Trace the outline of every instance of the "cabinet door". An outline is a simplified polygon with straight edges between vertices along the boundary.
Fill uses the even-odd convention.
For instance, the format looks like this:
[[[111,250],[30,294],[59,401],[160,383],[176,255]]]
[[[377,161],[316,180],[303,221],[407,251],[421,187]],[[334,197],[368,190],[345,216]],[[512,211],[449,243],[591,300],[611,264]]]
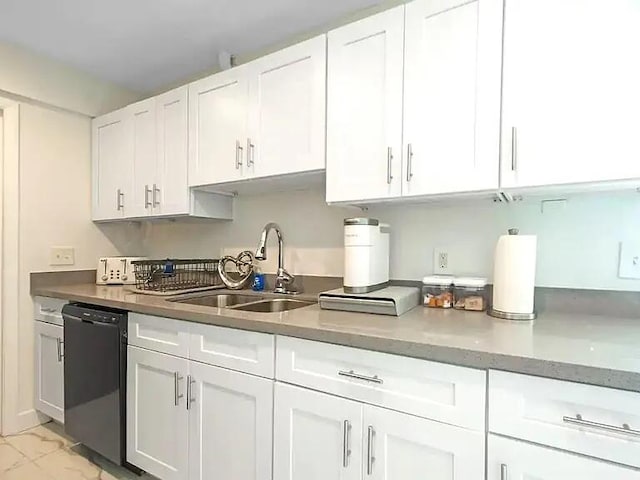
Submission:
[[[189,90],[189,186],[196,186],[234,181],[242,178],[244,168],[248,115],[248,79],[246,65],[213,75],[191,84]]]
[[[406,5],[405,56],[404,128],[405,160],[403,180],[403,195],[424,195],[494,189],[498,188],[499,163],[502,26],[502,0],[446,0],[435,2],[431,0],[417,0]]]
[[[362,454],[362,405],[356,402],[313,391],[276,383],[274,407],[274,479],[281,480],[361,480],[362,476],[361,462]]]
[[[523,442],[489,434],[488,439],[487,480],[565,480],[569,479],[592,480],[640,480],[640,471],[619,466],[613,464]]]
[[[153,215],[189,214],[188,159],[188,87],[184,86],[156,97],[157,121],[157,162],[152,195]]]
[[[132,139],[130,125],[126,109],[122,109],[92,120],[92,179],[93,183],[92,196],[92,216],[94,220],[102,220],[115,219],[123,217],[130,200],[128,196],[129,192],[127,188],[131,181],[132,173]]]
[[[59,422],[64,423],[64,374],[63,351],[63,327],[36,321],[35,326],[36,379],[36,409],[44,413]]]
[[[371,480],[421,480],[425,478],[432,480],[484,480],[484,468],[485,448],[484,433],[451,426],[372,406],[364,406],[364,433],[365,451],[363,468]]]
[[[156,103],[154,97],[129,106],[127,110],[130,117],[130,125],[133,142],[133,185],[126,211],[126,217],[143,217],[152,214],[152,186],[155,181],[157,154],[156,125]]]
[[[191,395],[190,406],[190,460],[189,479],[194,480],[205,480],[217,478],[239,480],[267,480],[271,478],[272,460],[273,402],[273,381],[216,367],[190,362]]]
[[[404,21],[404,7],[401,6],[332,31],[328,35],[328,91],[327,114],[327,202],[352,201],[401,196],[402,151],[402,104]]]
[[[127,350],[127,461],[136,466],[164,480],[184,480],[188,478],[188,412],[186,408],[186,380],[188,372],[188,361],[183,359],[135,347],[129,346]]]
[[[640,41],[640,2],[627,0],[507,0],[505,5],[504,72],[501,182],[503,187],[520,187],[640,178],[640,141],[638,135],[640,127],[640,64],[637,60]]]
[[[326,36],[322,35],[262,58],[251,63],[250,108],[250,136],[247,140],[247,166],[254,175],[258,177],[325,169],[326,89]]]

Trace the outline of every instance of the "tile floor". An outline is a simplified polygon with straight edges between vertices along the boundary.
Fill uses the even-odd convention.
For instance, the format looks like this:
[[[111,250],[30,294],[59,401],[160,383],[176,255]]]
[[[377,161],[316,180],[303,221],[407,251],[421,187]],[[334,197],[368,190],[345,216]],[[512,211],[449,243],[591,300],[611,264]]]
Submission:
[[[126,480],[141,479],[153,480],[150,476],[139,477],[113,464],[107,460],[89,451],[65,436],[60,426],[54,423],[49,423],[12,436],[0,437],[0,480]]]

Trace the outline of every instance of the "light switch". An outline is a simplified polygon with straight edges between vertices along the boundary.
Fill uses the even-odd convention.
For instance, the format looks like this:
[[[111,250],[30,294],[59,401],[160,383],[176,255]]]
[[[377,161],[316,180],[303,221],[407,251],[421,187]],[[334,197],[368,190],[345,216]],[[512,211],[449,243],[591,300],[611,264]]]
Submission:
[[[640,242],[627,241],[620,243],[619,268],[618,275],[620,278],[631,279],[640,279]]]
[[[56,266],[59,265],[74,265],[75,261],[74,247],[51,247],[50,252],[50,265]]]

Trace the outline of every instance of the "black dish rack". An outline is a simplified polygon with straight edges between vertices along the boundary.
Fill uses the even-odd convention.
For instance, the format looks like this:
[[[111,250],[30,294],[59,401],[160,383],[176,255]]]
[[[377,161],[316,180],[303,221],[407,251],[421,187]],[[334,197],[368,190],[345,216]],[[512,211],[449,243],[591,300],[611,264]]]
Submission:
[[[133,261],[136,284],[136,289],[155,292],[164,292],[214,287],[222,285],[218,270],[219,259],[165,259],[163,260],[145,260]]]

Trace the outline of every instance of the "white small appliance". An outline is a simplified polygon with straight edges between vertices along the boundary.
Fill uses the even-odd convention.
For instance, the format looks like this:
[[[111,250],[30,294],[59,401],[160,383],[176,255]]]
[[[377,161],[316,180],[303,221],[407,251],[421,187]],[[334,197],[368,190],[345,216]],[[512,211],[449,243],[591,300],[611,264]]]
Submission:
[[[132,262],[139,260],[145,260],[147,257],[133,257],[116,256],[112,257],[103,257],[99,259],[96,274],[96,284],[103,285],[130,285],[135,284],[134,268]]]
[[[343,284],[345,293],[352,294],[366,293],[381,289],[387,286],[389,282],[389,245],[390,229],[389,225],[380,223],[378,219],[368,218],[349,218],[344,220],[344,240],[345,254],[344,279]]]

